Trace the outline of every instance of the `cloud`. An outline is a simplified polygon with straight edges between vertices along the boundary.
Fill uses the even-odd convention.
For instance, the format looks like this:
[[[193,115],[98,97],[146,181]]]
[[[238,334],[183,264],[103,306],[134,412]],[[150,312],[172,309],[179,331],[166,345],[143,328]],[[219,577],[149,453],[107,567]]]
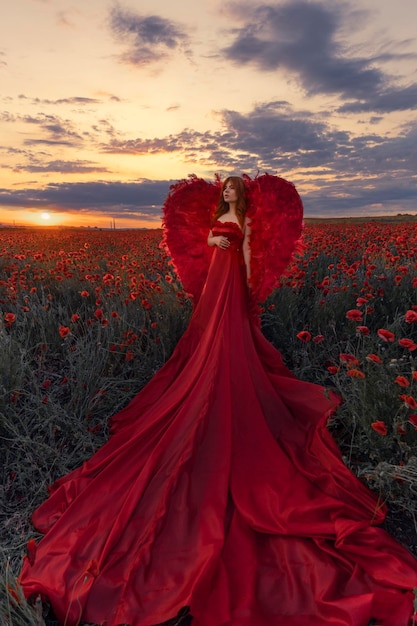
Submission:
[[[335,216],[364,215],[368,216],[377,215],[387,215],[401,213],[416,214],[417,191],[413,182],[406,178],[396,181],[390,178],[382,182],[379,176],[366,181],[344,180],[318,183],[318,189],[304,195],[303,200],[306,213],[311,216],[325,216],[330,213]]]
[[[179,153],[188,162],[198,161],[208,166],[224,169],[242,166],[243,170],[272,169],[290,170],[299,167],[310,167],[330,162],[337,145],[349,142],[349,134],[338,131],[333,131],[322,121],[313,117],[308,113],[296,113],[286,102],[275,101],[267,103],[260,104],[247,114],[232,110],[224,110],[217,113],[223,130],[212,132],[201,132],[185,129],[179,133],[160,138],[123,140],[115,139],[103,147],[103,151],[124,154],[138,154]]]
[[[249,114],[243,114],[236,111],[226,110],[221,112],[222,123],[229,133],[224,144],[235,150],[258,155],[262,167],[268,163],[275,166],[287,164],[293,166],[303,166],[302,160],[313,166],[315,161],[322,163],[330,158],[336,138],[326,124],[313,116],[294,112],[286,103],[278,102],[272,102],[256,106]],[[348,140],[348,134],[337,132],[337,138],[339,142]]]
[[[339,108],[339,112],[346,113],[374,112],[386,113],[396,111],[402,111],[412,109],[417,109],[417,83],[406,88],[386,90],[379,93],[369,93],[366,99],[346,103]]]
[[[74,174],[97,173],[106,173],[110,171],[107,168],[98,166],[92,162],[85,160],[66,161],[62,160],[53,160],[48,162],[42,163],[36,158],[33,163],[19,164],[10,168],[11,169],[16,172],[20,172],[24,171],[34,173],[44,173],[51,172],[63,174]]]
[[[145,179],[135,182],[106,182],[102,181],[81,183],[50,183],[42,189],[26,189],[16,190],[0,189],[0,206],[19,210],[23,207],[42,210],[46,209],[74,213],[78,212],[83,213],[107,214],[116,217],[123,217],[144,218],[159,222],[161,213],[161,207],[169,191],[169,187],[174,181],[167,180],[153,181]]]
[[[137,66],[147,66],[169,58],[176,51],[188,53],[188,44],[189,40],[185,30],[178,24],[165,18],[156,15],[144,16],[129,10],[116,6],[111,9],[110,16],[110,27],[114,37],[128,47],[120,57],[123,62]]]
[[[67,10],[61,10],[56,12],[56,20],[58,25],[62,27],[73,29],[75,28],[75,25],[73,19],[73,14],[75,13]]]
[[[23,94],[19,94],[18,99],[23,100],[29,100],[33,104],[60,105],[65,104],[81,106],[85,105],[100,104],[101,100],[94,98],[76,96],[65,98],[56,99],[56,100],[36,98],[31,98]]]
[[[40,132],[46,135],[43,137],[31,137],[24,140],[24,145],[35,145],[39,144],[54,145],[64,145],[78,147],[85,139],[85,135],[82,135],[78,132],[76,123],[71,120],[62,118],[56,115],[42,113],[37,115],[20,115],[12,114],[7,111],[0,113],[0,121],[11,123],[15,123],[19,122],[39,127]]]
[[[310,170],[325,167],[334,172],[380,174],[387,171],[406,171],[412,176],[416,173],[417,153],[417,132],[411,125],[395,137],[385,137],[375,134],[357,136],[331,127],[325,117],[315,116],[308,111],[296,112],[287,102],[273,101],[259,104],[246,114],[228,109],[216,112],[221,124],[221,130],[203,132],[186,129],[176,134],[156,138],[121,140],[113,135],[108,143],[102,145],[102,152],[138,155],[176,153],[188,163],[198,163],[212,169],[229,170],[239,168],[243,171],[274,170],[282,172],[300,169]]]
[[[359,29],[364,17],[363,12],[357,13],[349,12],[346,4],[327,4],[302,0],[280,5],[263,4],[253,7],[247,6],[245,12],[241,12],[243,25],[230,31],[232,42],[221,51],[227,59],[239,65],[252,65],[264,72],[280,70],[287,71],[296,76],[308,94],[337,94],[353,103],[341,109],[345,111],[382,111],[386,112],[417,108],[417,84],[404,88],[396,87],[392,78],[376,67],[376,62],[382,58],[353,56],[352,52],[341,44],[342,27],[347,20]],[[403,58],[405,55],[391,53],[389,59]],[[240,13],[232,9],[234,17]]]
[[[165,137],[146,139],[139,138],[126,140],[115,138],[107,144],[103,144],[101,150],[106,153],[121,154],[141,155],[148,154],[158,154],[175,152],[182,153],[186,153],[188,149],[198,149],[209,146],[211,142],[215,141],[216,133],[212,133],[208,131],[203,133],[186,129],[177,134],[172,134]]]

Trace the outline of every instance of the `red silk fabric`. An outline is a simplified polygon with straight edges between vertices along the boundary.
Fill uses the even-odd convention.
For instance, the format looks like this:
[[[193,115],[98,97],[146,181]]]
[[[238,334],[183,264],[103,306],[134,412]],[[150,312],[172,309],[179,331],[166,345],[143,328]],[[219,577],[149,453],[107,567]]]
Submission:
[[[318,386],[297,380],[282,363],[280,353],[268,343],[250,317],[242,251],[242,235],[238,224],[215,222],[213,232],[227,236],[232,243],[227,251],[215,248],[204,289],[189,326],[170,359],[129,405],[112,419],[112,437],[91,459],[53,485],[50,496],[33,515],[33,523],[44,535],[33,558],[25,560],[20,579],[26,595],[39,592],[50,599],[60,623],[73,626],[81,621],[110,625],[150,626],[174,617],[183,606],[190,606],[194,626],[367,626],[372,617],[380,626],[408,626],[413,613],[413,587],[417,587],[417,561],[383,530],[377,527],[386,513],[378,500],[345,466],[325,423],[340,400]]]

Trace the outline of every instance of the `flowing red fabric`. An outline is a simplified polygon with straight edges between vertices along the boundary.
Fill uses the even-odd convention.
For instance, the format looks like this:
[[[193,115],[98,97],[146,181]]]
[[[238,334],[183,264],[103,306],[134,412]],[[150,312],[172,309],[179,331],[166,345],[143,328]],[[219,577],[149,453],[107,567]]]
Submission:
[[[25,560],[20,579],[26,595],[39,592],[50,599],[60,623],[72,626],[82,621],[110,625],[150,626],[174,617],[183,606],[190,606],[194,626],[367,626],[372,618],[380,626],[408,626],[413,614],[413,587],[417,587],[417,561],[379,526],[386,513],[378,500],[345,466],[325,423],[340,401],[319,386],[297,380],[283,364],[280,354],[264,337],[248,313],[248,297],[242,251],[242,234],[237,224],[215,222],[212,233],[226,235],[232,243],[227,251],[215,248],[202,293],[189,326],[170,359],[128,406],[113,418],[111,439],[88,461],[53,485],[50,496],[33,515],[34,525],[45,534],[33,555]]]

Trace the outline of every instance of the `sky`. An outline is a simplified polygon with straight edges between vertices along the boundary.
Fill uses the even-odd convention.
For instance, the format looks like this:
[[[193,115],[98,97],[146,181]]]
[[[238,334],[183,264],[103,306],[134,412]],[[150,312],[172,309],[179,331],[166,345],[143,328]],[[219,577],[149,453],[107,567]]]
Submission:
[[[307,217],[370,216],[417,212],[417,0],[279,0],[274,2],[199,0],[13,0],[0,11],[0,223],[105,227],[159,227],[162,205],[172,183],[194,174],[211,181],[217,173],[224,176],[269,172],[293,181],[302,197]]]

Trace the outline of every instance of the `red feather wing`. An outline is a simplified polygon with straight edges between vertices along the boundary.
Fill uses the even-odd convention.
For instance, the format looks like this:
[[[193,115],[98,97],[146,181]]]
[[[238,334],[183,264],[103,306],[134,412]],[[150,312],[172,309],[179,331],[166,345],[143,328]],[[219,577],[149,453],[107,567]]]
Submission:
[[[186,292],[193,296],[194,304],[198,301],[206,278],[213,250],[207,243],[207,238],[211,225],[211,219],[217,205],[221,187],[218,177],[215,183],[210,183],[193,175],[186,179],[182,180],[172,186],[163,206],[164,217],[163,221],[164,235],[162,244],[167,250],[177,274]]]
[[[303,225],[303,205],[300,197],[293,184],[279,177],[268,174],[264,174],[252,180],[246,178],[246,185],[248,190],[249,208],[247,214],[250,220],[251,233],[250,238],[251,262],[251,293],[255,302],[263,302],[276,286],[279,279],[288,265],[294,252],[299,244]]]

